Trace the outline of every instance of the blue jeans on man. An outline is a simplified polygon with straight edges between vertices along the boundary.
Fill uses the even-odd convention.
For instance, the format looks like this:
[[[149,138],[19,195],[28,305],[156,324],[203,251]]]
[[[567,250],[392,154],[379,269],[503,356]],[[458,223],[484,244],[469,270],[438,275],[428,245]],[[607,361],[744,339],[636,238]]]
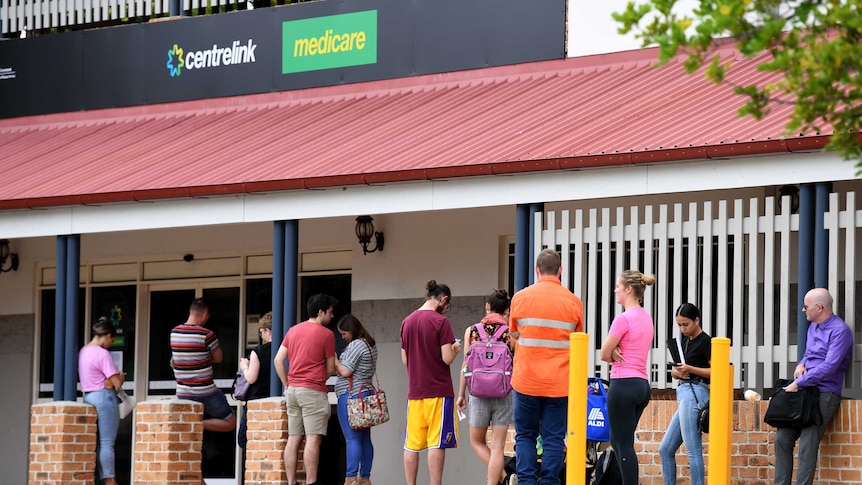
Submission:
[[[513,390],[515,394],[514,403],[514,416],[516,435],[515,451],[516,455],[516,470],[519,485],[536,485],[538,481],[538,456],[536,447],[538,436],[542,437],[543,449],[541,467],[541,485],[560,485],[559,476],[565,459],[565,447],[564,443],[567,427],[567,397],[554,398],[526,395]]]

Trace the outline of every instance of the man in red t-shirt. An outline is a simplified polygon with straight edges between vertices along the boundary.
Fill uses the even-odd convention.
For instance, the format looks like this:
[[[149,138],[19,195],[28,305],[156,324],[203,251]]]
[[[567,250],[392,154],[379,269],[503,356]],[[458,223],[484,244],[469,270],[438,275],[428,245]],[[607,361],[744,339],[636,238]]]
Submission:
[[[295,485],[299,445],[305,437],[304,456],[307,485],[317,485],[320,443],[326,434],[331,411],[327,395],[326,379],[335,372],[335,344],[334,333],[326,327],[332,319],[337,300],[330,295],[318,294],[309,299],[307,305],[309,320],[295,325],[288,330],[274,359],[275,369],[285,389],[288,419],[288,439],[284,453],[284,458],[288,484]],[[285,376],[285,360],[289,361],[289,370]]]
[[[402,361],[408,370],[408,395],[407,422],[404,447],[404,467],[408,485],[416,485],[420,450],[428,449],[428,465],[431,485],[441,485],[446,449],[457,447],[458,425],[455,416],[454,391],[449,367],[462,347],[455,340],[450,320],[442,314],[451,307],[451,293],[447,285],[432,280],[427,283],[426,303],[403,320],[401,328],[401,347]]]

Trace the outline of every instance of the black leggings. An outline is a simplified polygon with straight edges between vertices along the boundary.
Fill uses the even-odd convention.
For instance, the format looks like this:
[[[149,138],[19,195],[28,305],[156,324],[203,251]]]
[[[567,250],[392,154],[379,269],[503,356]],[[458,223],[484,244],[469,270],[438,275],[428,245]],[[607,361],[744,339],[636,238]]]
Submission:
[[[638,462],[634,447],[635,431],[640,418],[650,399],[651,389],[649,382],[641,378],[622,378],[620,379],[611,379],[608,394],[608,408],[611,436],[611,444],[618,459],[623,485],[638,485]]]

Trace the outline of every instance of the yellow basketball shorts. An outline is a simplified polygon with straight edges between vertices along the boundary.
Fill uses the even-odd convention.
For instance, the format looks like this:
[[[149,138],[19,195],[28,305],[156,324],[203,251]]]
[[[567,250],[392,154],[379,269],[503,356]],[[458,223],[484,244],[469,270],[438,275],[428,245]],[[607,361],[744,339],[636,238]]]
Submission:
[[[458,425],[456,415],[455,401],[453,397],[441,397],[411,400],[407,401],[407,423],[405,433],[404,449],[415,452],[431,448],[457,448],[458,432]]]

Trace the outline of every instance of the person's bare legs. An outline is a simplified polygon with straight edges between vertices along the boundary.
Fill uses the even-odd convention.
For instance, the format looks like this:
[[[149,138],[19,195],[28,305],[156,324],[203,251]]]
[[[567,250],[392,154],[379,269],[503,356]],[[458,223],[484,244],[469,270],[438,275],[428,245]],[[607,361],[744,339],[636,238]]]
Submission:
[[[228,418],[220,419],[216,418],[204,419],[203,424],[204,430],[219,432],[228,432],[233,431],[236,427],[236,418],[235,414],[231,414]]]
[[[473,450],[485,466],[488,467],[491,456],[491,451],[487,444],[486,437],[488,428],[476,427],[470,426],[469,430],[470,434],[470,443]]]
[[[304,437],[303,435],[289,435],[284,452],[284,460],[287,479],[287,484],[292,485],[296,483],[296,477],[298,454],[299,447]]]
[[[428,465],[430,481],[430,485],[442,485],[442,477],[445,460],[445,449],[438,448],[428,449]]]
[[[507,425],[492,426],[492,432],[489,449],[490,453],[490,457],[488,465],[488,470],[487,485],[496,485],[501,481],[505,479],[506,475],[504,469],[504,450],[507,437],[508,424]]]
[[[416,452],[405,450],[403,454],[404,467],[406,480],[408,485],[416,485],[418,470],[419,456],[418,452]]]
[[[323,435],[307,435],[303,453],[304,465],[306,472],[306,483],[311,484],[317,482],[318,474],[320,450],[320,446],[322,442]]]

